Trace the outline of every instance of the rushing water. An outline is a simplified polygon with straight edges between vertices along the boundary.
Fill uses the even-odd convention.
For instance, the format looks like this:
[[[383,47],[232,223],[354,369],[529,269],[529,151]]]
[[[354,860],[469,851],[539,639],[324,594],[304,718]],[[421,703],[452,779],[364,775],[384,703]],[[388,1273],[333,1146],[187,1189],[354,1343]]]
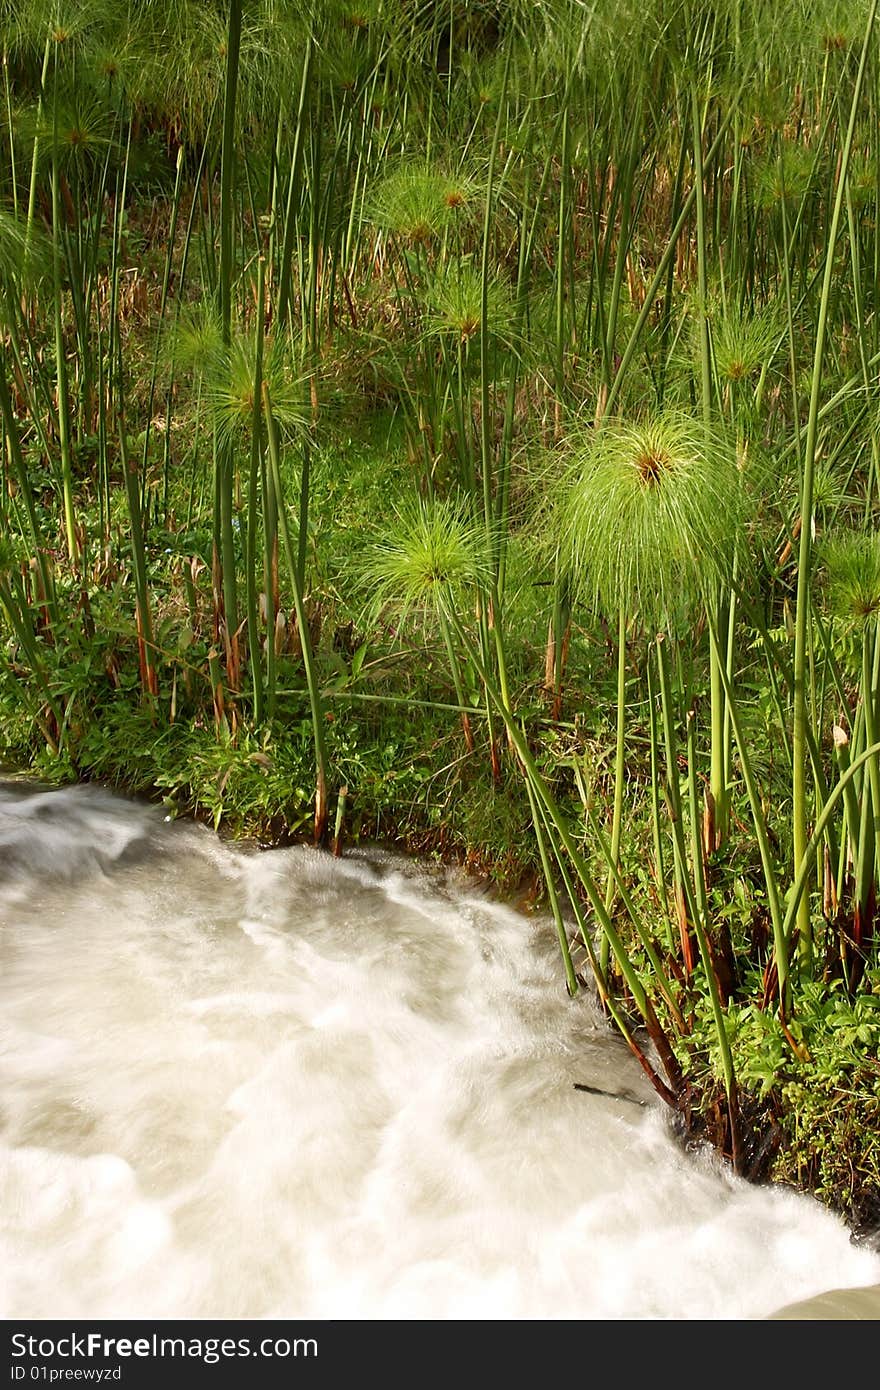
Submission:
[[[303,847],[266,853],[229,846],[199,826],[164,824],[159,811],[86,788],[47,793],[7,783],[0,790],[0,1180],[4,1219],[0,1253],[0,1311],[4,1316],[681,1317],[755,1317],[832,1287],[870,1284],[880,1279],[880,1258],[851,1244],[845,1226],[811,1201],[782,1191],[747,1187],[706,1157],[685,1156],[672,1140],[635,1063],[599,1022],[588,1000],[566,1000],[550,929],[388,855],[357,855],[339,862]],[[579,1093],[576,1081],[618,1096]]]

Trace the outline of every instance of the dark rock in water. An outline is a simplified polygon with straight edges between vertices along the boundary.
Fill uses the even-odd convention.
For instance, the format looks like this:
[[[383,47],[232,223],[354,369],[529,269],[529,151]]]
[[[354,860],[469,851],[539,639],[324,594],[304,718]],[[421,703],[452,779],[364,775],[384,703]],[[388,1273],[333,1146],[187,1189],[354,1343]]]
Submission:
[[[643,1107],[647,1105],[647,1101],[640,1098],[630,1091],[625,1089],[621,1090],[609,1090],[582,1083],[573,1083],[573,1088],[578,1091],[602,1097],[620,1100],[627,1103]]]

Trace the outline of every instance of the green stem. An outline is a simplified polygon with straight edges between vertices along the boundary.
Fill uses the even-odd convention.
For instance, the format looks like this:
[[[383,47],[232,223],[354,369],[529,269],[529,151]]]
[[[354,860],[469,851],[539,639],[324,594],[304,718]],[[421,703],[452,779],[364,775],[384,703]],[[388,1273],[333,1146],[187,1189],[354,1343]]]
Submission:
[[[54,335],[56,366],[57,401],[62,478],[63,505],[67,546],[70,562],[75,568],[79,559],[79,547],[74,500],[73,469],[70,430],[70,403],[63,321],[63,311],[61,229],[62,219],[58,157],[58,103],[56,94],[53,110],[53,136],[51,181],[52,201],[52,252],[54,295]]]
[[[613,865],[619,865],[625,769],[626,662],[626,618],[622,606],[619,613],[618,631],[617,704],[616,740],[614,774],[614,795],[610,851]],[[605,906],[609,913],[613,910],[614,896],[614,875],[610,870],[606,888]],[[608,943],[603,941],[602,969],[607,969],[608,959]]]
[[[783,1017],[787,1016],[790,1006],[788,937],[783,922],[776,873],[759,789],[753,773],[747,742],[740,723],[738,710],[721,655],[717,631],[710,615],[709,620],[710,638],[719,656],[719,668],[727,702],[728,713],[739,752],[741,766],[749,800],[755,832],[763,867],[768,906],[770,911],[774,942],[774,959],[777,970],[780,1009]]]
[[[242,19],[242,0],[230,0],[227,32],[226,65],[221,157],[219,302],[222,338],[227,350],[231,344],[232,312],[234,193],[236,156],[235,141],[236,111]],[[238,607],[234,529],[234,460],[231,440],[225,433],[218,446],[217,469],[217,488],[219,539],[218,552],[221,558],[223,599],[228,679],[236,686],[238,681],[237,635],[238,631]]]
[[[261,256],[258,263],[257,298],[257,315],[250,458],[248,489],[246,545],[246,573],[247,621],[250,663],[254,703],[254,719],[257,726],[262,724],[264,713],[264,699],[257,588],[258,489],[262,470],[262,376],[265,322],[265,262]],[[269,628],[268,642],[274,642],[274,631]]]
[[[278,512],[278,522],[286,556],[298,627],[311,714],[316,764],[316,788],[314,837],[316,843],[322,843],[326,837],[328,814],[327,758],[324,731],[324,714],[307,617],[299,581],[298,556],[290,530],[287,512],[284,502],[280,468],[280,453],[277,428],[273,415],[268,384],[264,378],[262,388],[270,465]],[[274,641],[274,632],[269,632],[270,640]]]
[[[534,790],[530,781],[526,778],[526,787],[532,814],[532,821],[538,845],[545,884],[555,924],[564,967],[568,992],[573,997],[577,992],[577,978],[572,961],[567,934],[561,911],[552,869],[548,855],[541,815]]]

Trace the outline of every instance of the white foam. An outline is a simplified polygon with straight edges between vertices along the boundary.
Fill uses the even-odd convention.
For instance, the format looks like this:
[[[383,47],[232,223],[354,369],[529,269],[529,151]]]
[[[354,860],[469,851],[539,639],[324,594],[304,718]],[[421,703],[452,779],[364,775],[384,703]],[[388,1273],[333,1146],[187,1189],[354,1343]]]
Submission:
[[[222,844],[198,827],[161,825],[160,812],[63,792],[68,846],[87,860],[94,842],[116,846],[135,828],[150,854],[107,861],[102,872],[46,883],[38,844],[31,879],[1,889],[0,1063],[3,1073],[0,1179],[8,1220],[0,1262],[0,1312],[4,1316],[267,1316],[599,1318],[757,1317],[828,1287],[873,1284],[880,1280],[880,1258],[852,1246],[842,1223],[807,1198],[739,1183],[708,1156],[685,1156],[670,1138],[659,1111],[573,1091],[575,1080],[648,1098],[643,1077],[623,1048],[603,1031],[588,1000],[566,1000],[552,930],[383,855],[341,861],[301,848],[260,854]],[[2,803],[8,835],[40,839],[47,818],[22,797]]]

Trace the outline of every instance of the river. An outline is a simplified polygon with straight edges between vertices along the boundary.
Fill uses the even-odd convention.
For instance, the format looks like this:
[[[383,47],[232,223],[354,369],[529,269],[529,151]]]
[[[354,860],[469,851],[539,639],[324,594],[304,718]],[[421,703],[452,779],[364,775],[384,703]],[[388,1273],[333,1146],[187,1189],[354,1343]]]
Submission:
[[[625,1048],[607,1031],[589,999],[565,996],[552,928],[492,901],[459,879],[372,850],[339,860],[304,847],[269,851],[223,842],[202,826],[165,822],[162,810],[87,787],[50,792],[9,781],[0,786],[0,1176],[4,1217],[0,1249],[0,1316],[12,1317],[756,1318],[830,1290],[880,1283],[880,1256],[852,1244],[844,1224],[807,1197],[738,1181],[709,1154],[685,1154],[670,1136],[660,1108]]]

